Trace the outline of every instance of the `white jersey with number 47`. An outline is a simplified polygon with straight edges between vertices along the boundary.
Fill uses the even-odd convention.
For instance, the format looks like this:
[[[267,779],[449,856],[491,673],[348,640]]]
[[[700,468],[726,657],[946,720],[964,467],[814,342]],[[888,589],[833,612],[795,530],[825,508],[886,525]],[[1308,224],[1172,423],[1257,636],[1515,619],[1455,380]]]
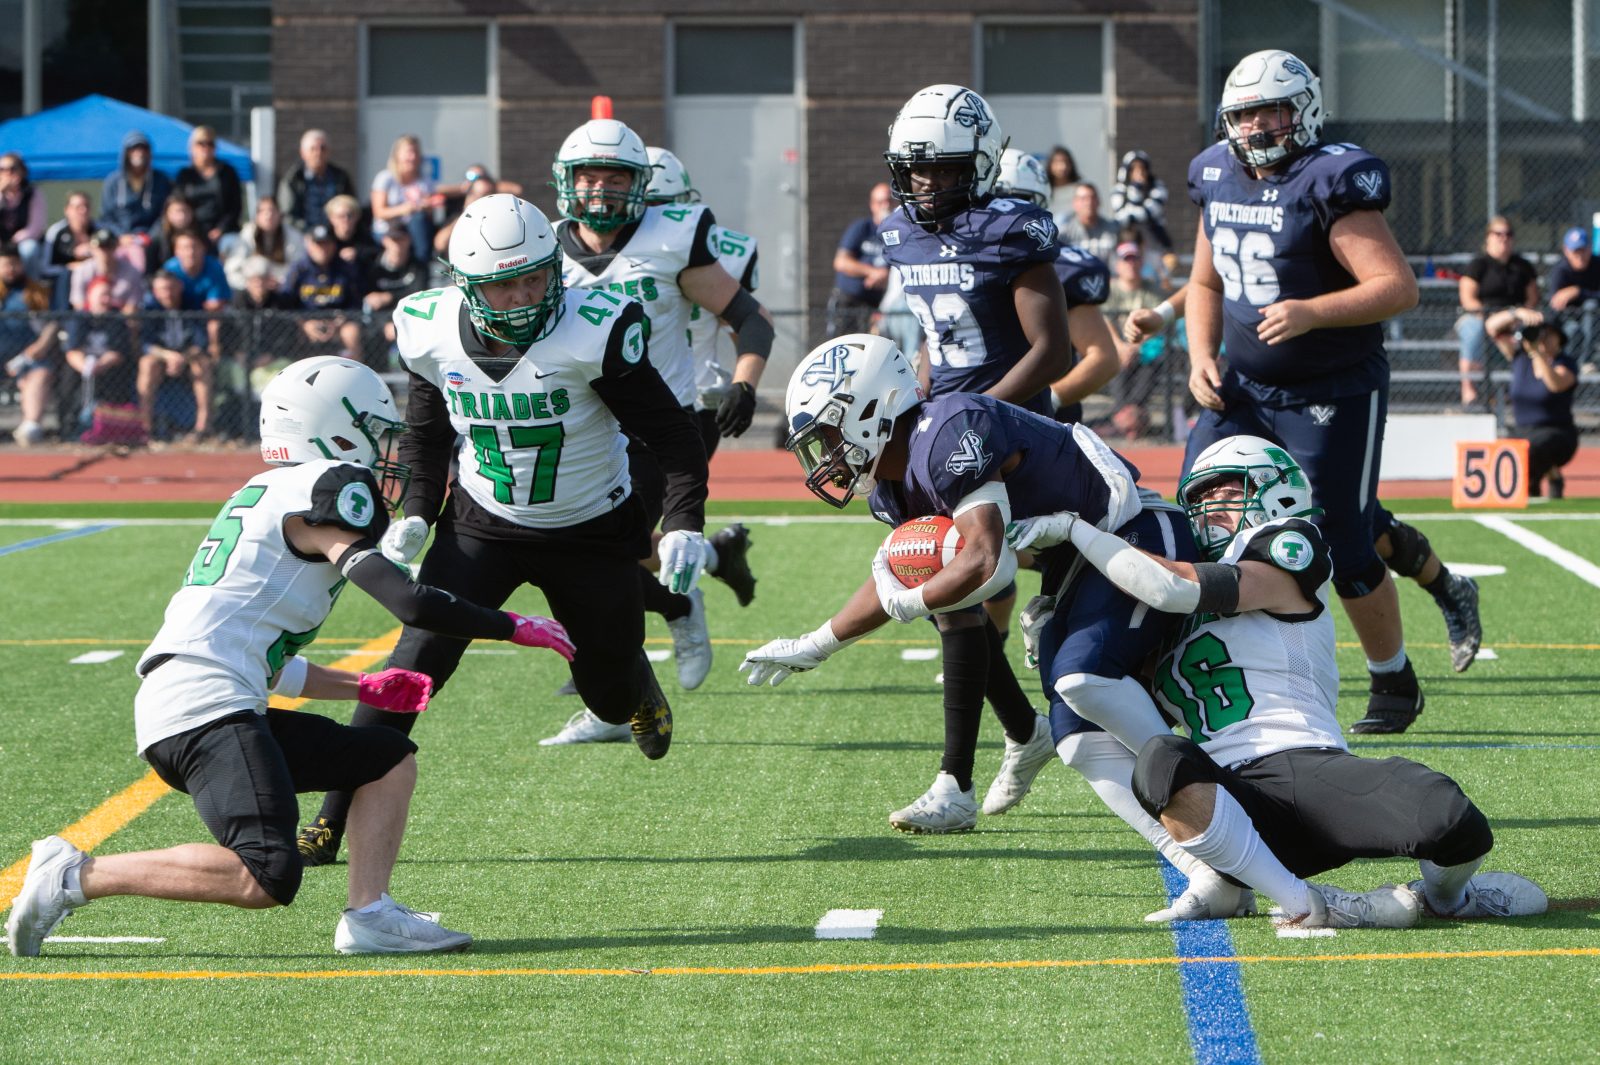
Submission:
[[[461,292],[453,288],[416,293],[402,301],[394,311],[398,347],[404,367],[438,388],[448,406],[450,422],[460,436],[458,483],[482,509],[510,522],[530,528],[559,528],[579,524],[614,509],[630,492],[626,441],[613,414],[592,387],[593,380],[636,366],[646,355],[645,325],[634,300],[603,290],[566,290],[558,322],[547,336],[533,343],[500,380],[466,353],[462,330],[470,330]]]

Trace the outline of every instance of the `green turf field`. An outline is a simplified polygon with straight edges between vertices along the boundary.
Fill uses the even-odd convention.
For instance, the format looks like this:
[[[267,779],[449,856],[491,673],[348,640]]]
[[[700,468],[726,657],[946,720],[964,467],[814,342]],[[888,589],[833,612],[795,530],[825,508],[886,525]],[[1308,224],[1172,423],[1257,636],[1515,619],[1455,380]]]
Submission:
[[[1435,606],[1411,584],[1401,588],[1411,650],[1429,697],[1426,712],[1405,736],[1367,737],[1356,749],[1415,758],[1453,775],[1492,819],[1498,844],[1486,867],[1518,870],[1542,883],[1554,906],[1543,918],[1280,940],[1265,917],[1208,925],[1240,963],[1178,962],[1195,944],[1141,918],[1166,900],[1155,855],[1062,766],[1048,768],[1023,806],[960,837],[909,837],[891,831],[885,816],[925,790],[939,765],[941,719],[936,660],[904,660],[903,652],[938,647],[931,625],[893,626],[777,689],[747,689],[735,668],[746,648],[816,627],[860,581],[881,531],[869,522],[762,517],[751,522],[759,597],[743,611],[717,582],[706,593],[718,664],[699,692],[679,692],[668,661],[657,666],[677,718],[671,755],[650,764],[630,745],[538,748],[579,705],[552,696],[565,671],[552,654],[481,644],[417,726],[421,779],[393,888],[399,899],[477,937],[470,954],[371,959],[335,956],[331,936],[344,896],[344,866],[312,869],[294,906],[264,914],[131,899],[100,900],[63,924],[59,936],[160,938],[158,943],[47,943],[42,959],[0,958],[0,1061],[1009,1061],[1591,1061],[1600,1035],[1600,588],[1583,579],[1600,560],[1600,521],[1572,501],[1512,523],[1571,554],[1516,543],[1496,527],[1437,513],[1417,520],[1448,562],[1505,567],[1479,578],[1489,659],[1452,675]],[[131,669],[203,533],[204,519],[123,509],[114,516],[164,518],[16,550],[61,528],[0,524],[0,662],[6,728],[0,735],[0,871],[26,857],[30,840],[73,824],[146,774],[133,752]],[[107,853],[204,839],[188,798],[168,793],[98,847]],[[396,626],[355,590],[344,596],[312,652],[329,664]],[[882,910],[875,939],[819,942],[814,927],[830,909]],[[1359,717],[1366,693],[1361,658],[1341,613],[1341,720]],[[1352,890],[1415,878],[1414,863],[1363,862],[1326,878]],[[990,718],[978,756],[979,789],[999,766],[1000,731]],[[123,651],[109,662],[70,664],[91,651]],[[667,649],[666,628],[652,618],[650,648]],[[1242,997],[1209,980],[1219,974],[1242,980]],[[537,612],[541,601],[528,593],[511,605]],[[110,511],[78,507],[75,523]],[[0,907],[15,889],[0,873]]]

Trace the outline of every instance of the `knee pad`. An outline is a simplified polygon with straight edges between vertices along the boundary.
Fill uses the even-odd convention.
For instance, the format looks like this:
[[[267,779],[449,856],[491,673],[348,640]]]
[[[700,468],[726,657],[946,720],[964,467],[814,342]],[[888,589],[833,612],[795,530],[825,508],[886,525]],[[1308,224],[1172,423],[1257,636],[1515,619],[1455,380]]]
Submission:
[[[300,887],[303,873],[302,861],[291,835],[279,841],[277,845],[260,848],[253,847],[235,850],[254,880],[267,895],[281,905],[291,905]]]
[[[1161,813],[1170,803],[1173,795],[1189,784],[1216,782],[1215,765],[1192,740],[1173,734],[1153,736],[1138,752],[1132,780],[1132,789],[1140,804],[1151,817],[1159,819]]]
[[[1432,553],[1431,545],[1425,535],[1406,523],[1395,520],[1388,529],[1392,551],[1387,563],[1389,568],[1402,577],[1415,578],[1421,571]]]
[[[1465,795],[1454,782],[1445,777],[1432,791],[1419,814],[1420,826],[1431,853],[1418,855],[1443,866],[1461,865],[1484,856],[1493,848],[1493,834],[1486,817]]]
[[[1333,582],[1336,593],[1341,598],[1350,599],[1363,597],[1374,591],[1382,582],[1390,565],[1381,559],[1375,559],[1372,563],[1352,574],[1336,575]]]
[[[1111,678],[1087,673],[1071,673],[1057,678],[1053,686],[1056,693],[1072,711],[1115,736],[1127,746],[1130,752],[1139,750],[1150,737],[1170,731],[1147,691],[1132,677]]]

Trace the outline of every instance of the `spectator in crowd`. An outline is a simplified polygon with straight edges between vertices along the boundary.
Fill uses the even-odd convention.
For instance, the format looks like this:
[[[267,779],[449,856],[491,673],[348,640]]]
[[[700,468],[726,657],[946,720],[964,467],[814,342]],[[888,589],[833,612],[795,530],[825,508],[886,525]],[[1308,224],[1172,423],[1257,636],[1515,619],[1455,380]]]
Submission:
[[[176,190],[163,205],[161,223],[153,233],[146,254],[146,273],[151,274],[163,267],[175,252],[175,237],[178,232],[194,229],[195,225],[193,207]]]
[[[326,133],[319,129],[309,129],[302,134],[299,149],[301,166],[286,174],[279,184],[277,201],[287,222],[302,233],[315,226],[327,223],[325,208],[329,200],[339,195],[355,195],[355,188],[348,172],[328,161],[329,151]]]
[[[362,224],[362,210],[360,202],[353,196],[339,196],[330,201],[327,206],[328,225],[334,236],[339,257],[356,268],[358,278],[364,285],[372,264],[379,256],[379,249],[372,236],[368,234]]]
[[[134,342],[128,318],[113,305],[110,280],[100,276],[87,286],[84,311],[67,320],[65,334],[65,361],[83,382],[80,417],[81,441],[89,444],[134,442],[124,434],[115,432],[111,419],[104,413],[105,405],[121,407],[134,399]]]
[[[144,132],[133,130],[124,135],[119,166],[105,178],[101,198],[101,224],[119,235],[124,244],[146,244],[160,224],[162,208],[172,190],[171,180],[165,173],[153,167],[150,141]]]
[[[163,268],[151,279],[151,290],[140,325],[141,352],[138,364],[136,388],[141,420],[148,436],[156,438],[155,407],[161,384],[169,378],[180,379],[187,374],[191,382],[195,400],[195,417],[190,439],[196,440],[207,435],[213,383],[217,356],[211,349],[205,324],[196,315],[184,313],[184,280],[176,273]]]
[[[292,309],[315,312],[342,310],[355,311],[360,307],[361,291],[355,265],[338,257],[336,238],[329,226],[316,226],[306,234],[305,254],[290,267],[281,287],[292,303]],[[354,356],[360,352],[360,328],[358,322],[349,317],[320,315],[302,321],[301,329],[306,340],[319,348],[342,344],[340,354]]]
[[[1170,338],[1164,333],[1133,344],[1124,338],[1128,319],[1135,311],[1157,308],[1163,298],[1142,274],[1143,253],[1137,244],[1125,241],[1117,246],[1112,280],[1102,311],[1111,322],[1121,369],[1115,385],[1117,406],[1112,415],[1113,426],[1130,441],[1146,432],[1149,422],[1148,407],[1159,377],[1161,362]]]
[[[447,253],[449,242],[457,221],[467,206],[481,198],[499,191],[497,187],[499,183],[484,175],[469,183],[464,200],[457,201],[458,207],[434,235],[433,250],[439,257],[444,257]]]
[[[428,268],[417,262],[411,253],[409,230],[394,226],[384,235],[381,255],[374,263],[366,280],[363,306],[369,312],[375,327],[370,330],[364,355],[367,364],[381,371],[388,368],[389,354],[396,337],[391,315],[396,304],[402,299],[427,287],[429,275]]]
[[[260,256],[267,260],[273,272],[275,285],[285,275],[289,266],[303,254],[304,242],[301,231],[287,224],[276,200],[264,196],[257,203],[253,220],[242,227],[237,244],[233,247],[231,255],[225,257],[225,267],[231,287],[242,287],[246,277],[237,271],[251,256]]]
[[[1118,226],[1100,214],[1100,198],[1096,187],[1092,182],[1082,181],[1075,187],[1072,204],[1073,214],[1059,226],[1059,243],[1078,246],[1105,262],[1111,261],[1118,241]]]
[[[173,255],[163,265],[162,269],[179,277],[183,287],[182,302],[185,310],[219,310],[227,306],[231,298],[231,291],[221,262],[208,251],[204,236],[197,230],[190,228],[177,231],[173,239]]]
[[[1119,225],[1136,227],[1145,237],[1143,243],[1146,248],[1159,248],[1165,252],[1173,248],[1165,223],[1168,192],[1164,182],[1154,176],[1149,156],[1143,151],[1134,150],[1126,153],[1121,160],[1111,198],[1112,217]]]
[[[27,166],[21,155],[15,152],[0,153],[0,242],[12,244],[16,247],[30,276],[37,276],[41,265],[41,250],[47,222],[45,195],[32,185]]]
[[[91,235],[89,259],[73,267],[69,287],[69,303],[72,308],[82,310],[86,308],[87,286],[96,278],[105,277],[111,282],[111,304],[123,313],[130,313],[140,306],[146,294],[146,281],[141,270],[120,254],[119,238],[113,230],[101,227]]]
[[[1534,308],[1539,300],[1538,285],[1534,266],[1514,251],[1514,229],[1504,216],[1495,216],[1486,227],[1484,250],[1470,261],[1459,280],[1459,301],[1462,314],[1456,325],[1459,348],[1460,391],[1462,406],[1470,408],[1480,406],[1477,379],[1484,371],[1487,338],[1484,319],[1495,311],[1512,307]]]
[[[883,300],[890,272],[883,254],[878,227],[893,211],[893,200],[888,183],[878,183],[869,192],[869,215],[858,218],[847,227],[840,239],[834,255],[835,286],[829,300],[826,331],[829,336],[869,332],[873,318]]]
[[[280,289],[272,261],[261,255],[252,255],[244,258],[239,267],[240,285],[234,289],[231,306],[234,310],[247,312],[293,310],[300,309],[298,301]]]
[[[1073,212],[1073,203],[1076,187],[1083,180],[1079,172],[1072,154],[1065,146],[1057,145],[1052,149],[1046,162],[1046,168],[1050,186],[1047,206],[1059,230]]]
[[[28,279],[20,251],[14,244],[0,244],[0,356],[7,375],[14,380],[19,396],[22,418],[13,435],[19,445],[28,446],[41,442],[44,434],[42,419],[54,378],[53,355],[57,332],[52,321],[28,316],[28,312],[39,312],[49,309],[49,294],[46,286]]]
[[[1556,322],[1546,320],[1538,311],[1518,307],[1498,311],[1485,319],[1485,330],[1511,362],[1512,376],[1509,391],[1515,429],[1512,435],[1529,441],[1529,463],[1528,480],[1530,493],[1539,493],[1548,476],[1548,489],[1541,492],[1548,498],[1563,498],[1565,484],[1560,468],[1573,459],[1579,443],[1579,433],[1571,410],[1579,373],[1577,361],[1565,352],[1567,336]]]
[[[249,255],[240,260],[235,271],[240,283],[234,288],[231,307],[236,313],[226,319],[224,346],[245,369],[252,392],[257,396],[270,378],[289,364],[288,354],[299,349],[299,330],[284,318],[260,313],[298,310],[298,302],[279,289],[273,263],[262,255]]]
[[[1567,231],[1562,240],[1562,258],[1553,267],[1548,280],[1549,305],[1554,311],[1562,312],[1579,307],[1590,300],[1600,300],[1600,262],[1593,256],[1590,234],[1585,228],[1575,227]]]
[[[210,126],[200,125],[192,130],[189,139],[190,164],[179,171],[175,179],[175,190],[183,195],[193,209],[193,221],[219,255],[225,258],[236,242],[242,214],[242,198],[240,181],[236,169],[216,156],[216,132]]]
[[[70,275],[73,268],[91,258],[94,227],[90,198],[85,191],[73,191],[68,194],[62,218],[53,223],[45,233],[40,277],[52,286],[52,308],[63,309],[68,305]]]
[[[432,210],[444,203],[444,196],[435,192],[432,181],[423,173],[424,156],[420,139],[411,133],[398,137],[391,148],[387,167],[374,177],[371,188],[372,233],[379,240],[392,225],[402,225],[410,229],[413,254],[423,261],[432,247],[433,229]]]

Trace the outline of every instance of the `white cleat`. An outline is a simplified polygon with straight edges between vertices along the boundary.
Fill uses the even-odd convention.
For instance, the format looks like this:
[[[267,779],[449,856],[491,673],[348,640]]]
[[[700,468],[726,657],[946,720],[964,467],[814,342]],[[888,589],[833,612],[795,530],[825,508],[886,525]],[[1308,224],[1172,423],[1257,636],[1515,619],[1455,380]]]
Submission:
[[[66,885],[66,873],[88,861],[89,856],[61,837],[50,836],[33,843],[28,871],[5,926],[8,947],[14,956],[33,957],[39,956],[42,943],[73,910],[87,903],[82,897],[73,898]]]
[[[1530,879],[1508,872],[1478,873],[1469,879],[1466,889],[1466,901],[1454,912],[1441,912],[1426,899],[1424,880],[1413,881],[1406,886],[1417,898],[1427,916],[1450,919],[1500,918],[1539,915],[1548,911],[1548,899],[1542,889]]]
[[[691,604],[691,612],[684,617],[666,622],[672,638],[679,685],[685,690],[694,690],[703,683],[711,668],[713,653],[706,621],[702,591],[695,587],[688,594]]]
[[[1311,910],[1307,913],[1277,917],[1274,924],[1281,930],[1324,928],[1340,929],[1357,928],[1407,928],[1415,926],[1420,919],[1421,905],[1417,895],[1408,888],[1386,885],[1368,892],[1352,893],[1328,885],[1308,884]]]
[[[977,820],[977,808],[972,790],[961,791],[952,775],[941,771],[928,791],[909,806],[890,814],[889,823],[899,831],[923,834],[939,834],[968,831],[975,827]]]
[[[418,913],[397,902],[386,893],[381,895],[379,908],[368,913],[345,909],[336,929],[334,943],[336,951],[341,954],[444,952],[466,950],[472,943],[472,935],[443,928],[438,923],[438,915]]]
[[[606,722],[586,708],[572,715],[564,726],[556,735],[539,740],[540,746],[567,745],[571,744],[615,742],[629,739],[631,735],[630,723],[613,724]]]
[[[1167,907],[1147,915],[1145,922],[1169,922],[1220,919],[1249,916],[1257,912],[1256,898],[1254,892],[1219,879],[1217,887],[1205,892],[1190,887]]]
[[[1017,743],[1007,736],[1001,768],[986,794],[981,809],[986,816],[1003,814],[1018,805],[1030,790],[1034,779],[1043,768],[1056,759],[1048,720],[1043,715],[1036,715],[1033,734],[1027,743]]]

